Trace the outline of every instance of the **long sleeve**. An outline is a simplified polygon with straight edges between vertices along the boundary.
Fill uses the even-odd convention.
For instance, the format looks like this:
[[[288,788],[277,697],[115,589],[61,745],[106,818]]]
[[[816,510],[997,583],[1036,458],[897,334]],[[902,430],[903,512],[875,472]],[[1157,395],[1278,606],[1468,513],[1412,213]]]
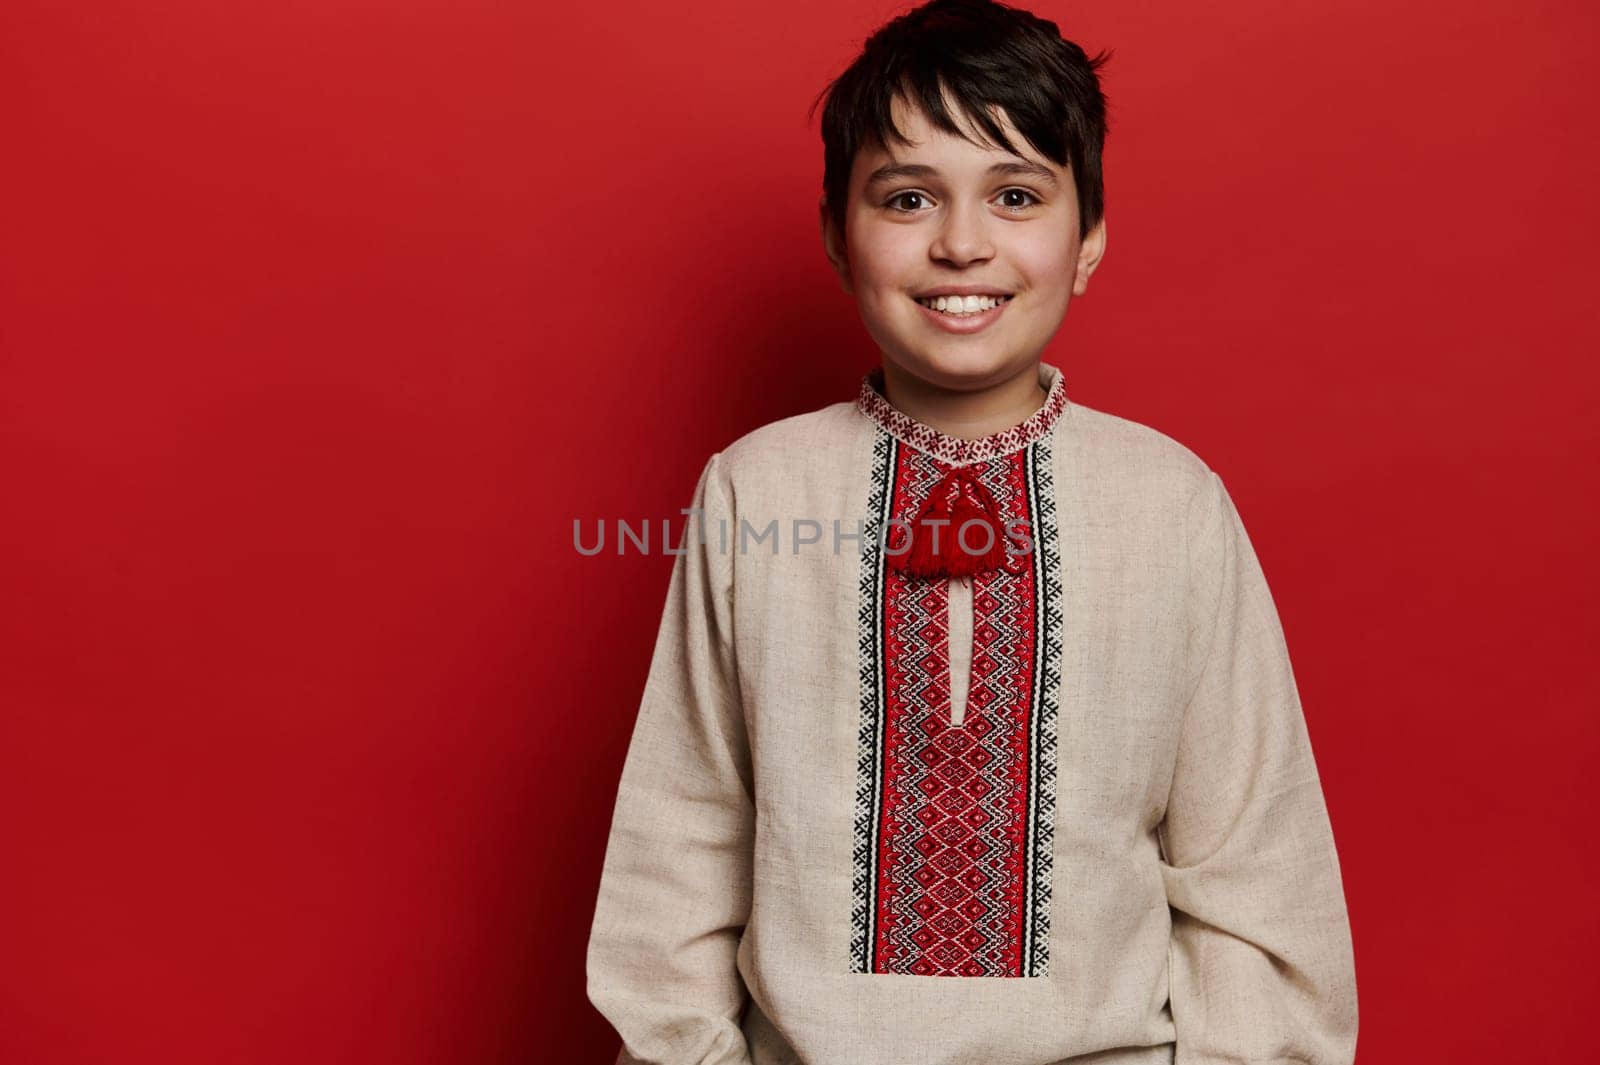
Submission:
[[[1176,1065],[1351,1065],[1357,1036],[1357,1005],[1353,951],[1337,852],[1282,629],[1261,567],[1235,507],[1219,477],[1212,471],[1191,502],[1189,512],[1190,588],[1197,621],[1191,635],[1202,665],[1184,714],[1169,798],[1158,836],[1163,849],[1162,873],[1173,920],[1169,950],[1171,1010],[1176,1031]]]
[[[734,1065],[751,1061],[740,1020],[748,995],[735,959],[751,905],[754,814],[752,768],[733,651],[732,552],[723,548],[719,522],[727,521],[729,545],[735,529],[717,453],[700,474],[692,505],[703,513],[687,517],[638,714],[620,779],[587,954],[587,997],[624,1040],[617,1065]]]

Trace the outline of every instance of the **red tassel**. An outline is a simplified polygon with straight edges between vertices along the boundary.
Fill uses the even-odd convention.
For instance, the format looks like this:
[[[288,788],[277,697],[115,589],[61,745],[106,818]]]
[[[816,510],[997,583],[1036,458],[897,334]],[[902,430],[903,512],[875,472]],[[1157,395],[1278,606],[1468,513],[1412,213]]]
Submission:
[[[970,466],[951,468],[930,493],[913,527],[895,524],[890,541],[891,553],[886,553],[891,567],[911,577],[969,577],[1006,566],[1008,559],[998,504]],[[910,549],[904,549],[909,537]],[[944,524],[927,524],[943,520]]]

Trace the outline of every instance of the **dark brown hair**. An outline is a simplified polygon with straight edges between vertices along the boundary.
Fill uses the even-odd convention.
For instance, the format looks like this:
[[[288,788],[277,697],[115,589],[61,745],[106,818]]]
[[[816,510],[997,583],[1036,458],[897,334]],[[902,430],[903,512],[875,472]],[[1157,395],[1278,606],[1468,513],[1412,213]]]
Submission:
[[[999,106],[1036,151],[1062,166],[1069,166],[1077,190],[1081,238],[1104,216],[1102,161],[1107,105],[1097,73],[1111,55],[1105,50],[1090,59],[1078,44],[1062,38],[1056,23],[992,0],[932,0],[885,24],[867,40],[859,57],[814,100],[810,114],[826,96],[821,128],[824,150],[823,189],[835,224],[842,236],[850,171],[862,146],[886,147],[890,142],[907,143],[893,123],[891,104],[897,94],[921,109],[936,128],[971,140],[944,105],[944,92],[949,94],[995,144],[1020,155],[988,111]]]

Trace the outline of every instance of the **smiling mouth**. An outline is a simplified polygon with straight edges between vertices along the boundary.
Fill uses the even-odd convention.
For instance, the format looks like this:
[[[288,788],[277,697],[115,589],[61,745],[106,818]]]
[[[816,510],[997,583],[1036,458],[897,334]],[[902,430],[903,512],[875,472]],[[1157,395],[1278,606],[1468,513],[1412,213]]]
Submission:
[[[1011,300],[1012,296],[1007,295],[1002,297],[961,297],[957,296],[947,297],[917,298],[916,302],[932,311],[954,318],[961,318],[975,316]]]

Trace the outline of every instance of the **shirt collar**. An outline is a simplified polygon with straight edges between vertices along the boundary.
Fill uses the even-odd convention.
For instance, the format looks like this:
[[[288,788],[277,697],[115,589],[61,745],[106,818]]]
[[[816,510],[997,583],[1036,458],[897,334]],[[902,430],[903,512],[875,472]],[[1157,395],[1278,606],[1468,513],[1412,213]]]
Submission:
[[[891,404],[884,394],[883,368],[875,368],[863,376],[856,405],[865,416],[903,444],[925,452],[949,464],[958,465],[981,461],[1020,450],[1049,433],[1068,405],[1062,372],[1055,365],[1040,362],[1038,379],[1048,392],[1041,407],[1020,424],[983,437],[969,440],[952,436],[909,416]]]

